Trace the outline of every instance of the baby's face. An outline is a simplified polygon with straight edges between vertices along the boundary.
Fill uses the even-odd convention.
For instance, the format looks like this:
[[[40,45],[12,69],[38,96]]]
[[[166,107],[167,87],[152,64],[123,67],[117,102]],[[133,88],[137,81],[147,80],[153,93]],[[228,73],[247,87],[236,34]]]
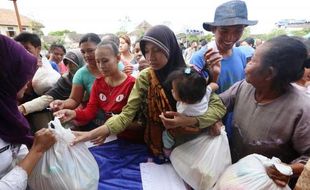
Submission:
[[[179,96],[177,92],[179,91],[177,90],[175,82],[173,80],[172,85],[172,90],[171,90],[173,97],[176,101],[180,101],[180,100]]]

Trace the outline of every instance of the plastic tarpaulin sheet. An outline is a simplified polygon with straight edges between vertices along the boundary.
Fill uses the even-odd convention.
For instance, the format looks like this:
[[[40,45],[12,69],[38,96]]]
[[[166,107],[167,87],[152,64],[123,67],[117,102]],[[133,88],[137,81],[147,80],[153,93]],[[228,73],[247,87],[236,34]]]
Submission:
[[[106,143],[104,145],[88,148],[93,155],[98,164],[100,173],[99,185],[98,190],[137,190],[143,190],[142,186],[140,170],[140,163],[146,162],[150,156],[148,151],[146,145],[130,143],[130,142],[119,139]]]

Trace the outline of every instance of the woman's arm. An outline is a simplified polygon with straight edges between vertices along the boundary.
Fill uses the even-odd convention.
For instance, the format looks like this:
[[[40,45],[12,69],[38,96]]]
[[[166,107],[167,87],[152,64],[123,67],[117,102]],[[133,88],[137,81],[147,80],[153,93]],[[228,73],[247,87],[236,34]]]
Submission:
[[[71,93],[69,98],[65,100],[55,100],[50,103],[50,108],[54,111],[52,112],[58,111],[64,109],[69,109],[73,110],[73,109],[77,108],[82,101],[84,96],[84,89],[82,85],[78,85],[74,84],[72,86]]]
[[[87,132],[73,132],[76,137],[72,144],[76,144],[80,142],[91,140],[95,144],[102,144],[107,136],[111,134],[117,134],[121,132],[127,128],[130,125],[134,118],[142,103],[142,97],[147,93],[147,89],[149,85],[148,78],[148,69],[144,69],[140,74],[136,81],[128,99],[127,103],[120,114],[114,116],[107,120],[105,124],[91,131]]]
[[[77,108],[82,101],[84,96],[84,90],[86,90],[82,87],[84,86],[73,84],[72,87],[70,97],[66,100],[64,102],[64,108],[69,109],[73,109]]]
[[[133,120],[136,115],[137,111],[139,111],[141,107],[141,105],[145,100],[147,92],[149,85],[148,77],[149,69],[146,69],[142,71],[141,72],[135,83],[129,96],[127,104],[124,106],[121,113],[112,117],[106,121],[105,125],[107,126],[112,135],[113,134],[117,134],[121,132],[126,129],[127,126],[131,124]]]
[[[49,149],[56,141],[54,133],[53,134],[51,130],[44,128],[36,132],[34,142],[32,147],[29,152],[23,160],[21,160],[19,164],[12,170],[3,177],[0,181],[0,189],[3,190],[22,190],[26,189],[28,176],[30,175],[33,169],[36,165],[43,155],[43,153]]]
[[[181,127],[189,127],[187,126],[203,128],[209,127],[218,121],[225,115],[226,111],[225,107],[220,99],[216,94],[212,93],[210,97],[209,106],[207,111],[204,115],[195,117],[192,117],[186,116],[177,112],[171,112],[171,111],[163,113],[159,116],[162,120],[163,124],[167,129]]]
[[[212,93],[210,97],[209,106],[207,111],[204,115],[200,116],[197,117],[198,123],[198,127],[201,128],[205,128],[210,126],[214,124],[218,121],[222,119],[226,113],[226,108],[217,94],[213,93]]]

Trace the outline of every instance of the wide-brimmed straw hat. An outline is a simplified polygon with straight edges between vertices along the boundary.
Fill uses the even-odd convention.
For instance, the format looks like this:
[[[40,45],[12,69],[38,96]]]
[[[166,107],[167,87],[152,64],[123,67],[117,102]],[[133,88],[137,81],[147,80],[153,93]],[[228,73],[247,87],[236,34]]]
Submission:
[[[233,0],[222,4],[216,8],[216,9],[214,17],[214,22],[207,22],[203,23],[203,28],[208,31],[211,31],[213,26],[222,26],[241,25],[246,25],[246,26],[258,24],[256,20],[248,20],[247,6],[246,5],[244,1],[237,0]]]

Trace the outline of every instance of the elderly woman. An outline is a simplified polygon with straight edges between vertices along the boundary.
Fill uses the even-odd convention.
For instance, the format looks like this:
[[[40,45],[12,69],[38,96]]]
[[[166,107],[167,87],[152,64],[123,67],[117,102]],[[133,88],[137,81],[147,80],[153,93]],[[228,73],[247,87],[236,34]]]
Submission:
[[[27,83],[31,80],[36,70],[37,59],[27,52],[23,47],[7,37],[0,35],[0,83],[1,87],[0,94],[0,161],[0,190],[22,190],[26,189],[28,176],[37,163],[41,158],[44,152],[50,148],[56,141],[56,140],[52,132],[48,129],[43,129],[37,132],[33,142],[33,138],[30,134],[29,125],[25,118],[18,110],[17,103],[17,99],[22,97],[27,87]],[[30,147],[32,143],[32,147],[28,153],[27,147],[24,144]]]
[[[102,143],[105,138],[110,134],[117,134],[126,129],[138,113],[142,115],[142,123],[146,128],[144,135],[144,139],[148,147],[154,156],[158,159],[158,163],[164,162],[163,152],[162,133],[165,128],[177,128],[182,129],[182,126],[191,126],[198,129],[212,125],[225,114],[225,108],[221,101],[216,95],[212,95],[209,104],[209,108],[207,112],[201,116],[193,117],[188,117],[178,113],[168,111],[175,111],[176,107],[176,102],[173,98],[171,90],[171,86],[165,83],[166,78],[172,71],[185,66],[185,63],[174,33],[167,26],[159,25],[151,28],[142,39],[140,43],[141,49],[144,56],[150,63],[150,67],[142,71],[136,81],[128,100],[127,104],[119,115],[116,115],[111,118],[103,125],[89,132],[79,132],[75,133],[77,137],[74,143],[94,139],[97,144]],[[163,113],[166,117],[158,117]],[[167,118],[172,117],[172,119]]]
[[[246,76],[246,80],[237,83],[220,95],[221,98],[228,109],[234,111],[233,126],[233,136],[231,140],[231,150],[233,163],[237,161],[241,158],[252,153],[257,153],[269,157],[275,156],[279,158],[285,163],[290,165],[295,176],[300,175],[305,163],[309,159],[310,153],[310,103],[307,97],[291,85],[291,83],[301,78],[304,72],[304,68],[309,68],[310,62],[305,45],[298,40],[285,36],[280,36],[268,41],[262,45],[258,47],[252,59],[247,65],[245,70]],[[288,183],[289,177],[281,174],[273,168],[268,168],[267,173],[279,186],[284,186]]]

